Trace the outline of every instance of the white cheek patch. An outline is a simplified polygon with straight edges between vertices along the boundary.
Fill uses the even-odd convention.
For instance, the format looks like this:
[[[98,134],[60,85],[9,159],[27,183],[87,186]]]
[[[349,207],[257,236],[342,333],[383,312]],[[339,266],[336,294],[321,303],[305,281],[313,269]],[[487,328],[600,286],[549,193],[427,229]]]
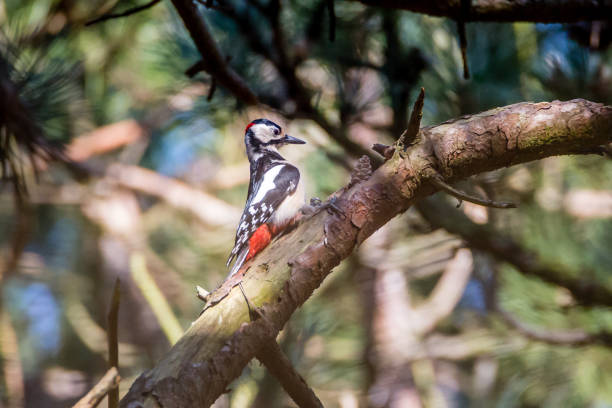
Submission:
[[[275,189],[276,185],[275,185],[274,181],[284,166],[285,165],[279,165],[274,167],[273,167],[264,174],[263,180],[256,194],[251,203],[251,204],[255,204],[259,202],[264,198],[268,191]]]
[[[276,136],[273,134],[273,130],[268,125],[264,124],[256,124],[250,127],[250,129],[254,132],[256,138],[260,140],[261,142],[266,143],[270,141],[270,140]]]

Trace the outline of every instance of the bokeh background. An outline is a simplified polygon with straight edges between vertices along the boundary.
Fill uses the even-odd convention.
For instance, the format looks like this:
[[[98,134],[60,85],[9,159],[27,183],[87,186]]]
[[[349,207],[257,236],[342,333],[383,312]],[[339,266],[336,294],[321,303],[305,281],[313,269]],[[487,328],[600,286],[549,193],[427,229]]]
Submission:
[[[226,277],[225,263],[246,193],[249,172],[243,145],[243,126],[257,117],[269,117],[309,144],[286,149],[286,157],[299,164],[308,181],[309,195],[324,198],[347,183],[352,166],[372,143],[392,143],[406,126],[409,109],[422,85],[427,90],[422,125],[436,124],[458,116],[518,102],[581,98],[609,104],[612,100],[612,54],[609,22],[571,24],[471,23],[467,25],[469,80],[464,79],[455,23],[441,18],[364,6],[353,1],[335,1],[335,39],[331,41],[327,1],[269,1],[220,1],[199,7],[229,65],[241,75],[265,105],[247,108],[203,71],[190,78],[184,72],[201,58],[169,1],[140,13],[87,26],[83,23],[106,13],[138,5],[136,1],[6,0],[0,2],[0,80],[17,83],[31,122],[40,127],[49,143],[64,143],[72,164],[41,160],[21,151],[20,183],[3,182],[0,192],[0,407],[64,407],[73,404],[107,369],[106,318],[116,277],[122,279],[119,330],[120,394],[125,393],[136,376],[156,362],[197,316],[202,304],[195,296],[195,284],[212,291]],[[474,177],[459,187],[478,195],[518,202],[517,210],[490,210],[436,194],[387,224],[344,261],[288,323],[278,341],[327,407],[612,407],[612,284],[612,162],[609,157],[581,156],[552,158]],[[215,407],[285,407],[294,404],[261,365],[253,361]],[[486,244],[505,239],[514,244],[504,257]],[[0,108],[6,113],[16,108],[5,99]],[[538,268],[553,275],[551,279],[538,278]],[[485,243],[474,250],[475,236]]]

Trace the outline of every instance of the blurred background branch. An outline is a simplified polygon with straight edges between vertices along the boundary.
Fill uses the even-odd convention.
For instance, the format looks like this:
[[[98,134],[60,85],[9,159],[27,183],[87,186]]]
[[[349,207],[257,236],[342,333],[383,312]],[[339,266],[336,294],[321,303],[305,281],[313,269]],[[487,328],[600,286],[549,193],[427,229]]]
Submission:
[[[358,1],[371,6],[399,9],[441,17],[448,17],[454,19],[462,19],[466,21],[485,21],[508,22],[520,21],[546,23],[555,22],[573,22],[589,20],[599,20],[611,10],[612,6],[608,1],[596,3],[586,0],[571,0],[567,1],[551,0],[542,1],[532,0],[517,2],[502,0],[482,0],[470,1],[471,5],[468,15],[462,12],[462,0],[438,0],[432,1],[416,0],[384,0],[380,1],[364,0]]]

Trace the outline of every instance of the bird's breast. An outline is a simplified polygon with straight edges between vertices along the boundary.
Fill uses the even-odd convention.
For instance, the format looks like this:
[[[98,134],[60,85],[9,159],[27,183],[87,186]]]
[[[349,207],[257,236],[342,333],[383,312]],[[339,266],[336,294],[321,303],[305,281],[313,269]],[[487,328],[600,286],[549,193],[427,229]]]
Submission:
[[[271,220],[274,225],[284,225],[291,221],[298,213],[305,203],[305,192],[304,183],[301,176],[297,187],[293,194],[289,195],[279,206],[275,212]]]

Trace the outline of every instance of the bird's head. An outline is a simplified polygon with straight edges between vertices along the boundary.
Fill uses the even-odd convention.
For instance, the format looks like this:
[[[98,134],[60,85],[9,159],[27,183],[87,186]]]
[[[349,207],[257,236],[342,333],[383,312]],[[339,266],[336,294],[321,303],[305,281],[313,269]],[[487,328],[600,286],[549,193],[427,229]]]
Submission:
[[[247,124],[245,131],[245,143],[247,150],[247,154],[250,160],[257,159],[258,155],[262,155],[268,152],[278,154],[278,148],[287,144],[305,144],[305,142],[297,138],[284,134],[280,126],[273,122],[267,119],[257,119]]]

